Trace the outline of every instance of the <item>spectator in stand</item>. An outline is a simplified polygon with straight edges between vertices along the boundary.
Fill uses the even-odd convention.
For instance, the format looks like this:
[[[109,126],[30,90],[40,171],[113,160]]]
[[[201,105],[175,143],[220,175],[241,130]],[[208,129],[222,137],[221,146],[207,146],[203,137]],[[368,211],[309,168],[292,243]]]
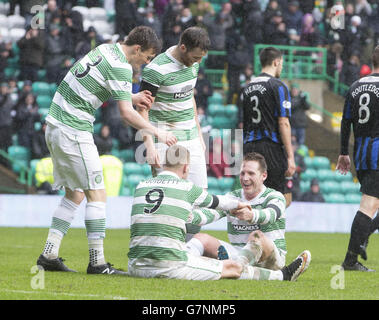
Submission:
[[[145,14],[143,20],[143,25],[151,27],[156,33],[159,38],[163,37],[162,36],[162,23],[157,15],[154,14],[154,9],[150,8],[148,8],[145,10]]]
[[[360,78],[367,76],[370,74],[371,74],[372,70],[371,69],[367,64],[363,64],[361,67],[360,72]]]
[[[307,202],[325,202],[325,200],[323,196],[320,191],[320,188],[318,180],[315,177],[311,182],[310,190],[302,194],[300,201]]]
[[[237,32],[237,30],[233,28],[229,28],[227,34],[226,42],[225,47],[227,55],[228,68],[227,71],[227,77],[229,86],[227,98],[227,104],[231,104],[235,103],[238,97],[237,96],[239,93],[241,88],[240,81],[240,76],[244,69],[247,63],[250,62],[251,58],[249,55],[247,43],[245,37]]]
[[[296,1],[292,0],[288,3],[288,7],[284,15],[284,22],[285,22],[288,29],[294,29],[299,34],[301,33],[302,23],[303,13],[299,8],[299,1]]]
[[[308,102],[306,94],[301,91],[297,83],[292,83],[290,91],[291,95],[291,116],[290,120],[292,136],[293,134],[296,138],[296,140],[299,145],[304,145],[306,136],[307,118],[306,111],[310,109],[310,106]]]
[[[215,15],[215,13],[214,9],[212,5],[209,1],[203,0],[193,0],[189,5],[189,7],[193,16],[200,16],[204,17],[206,15]]]
[[[155,0],[154,3],[154,8],[157,15],[160,19],[162,17],[166,9],[169,4],[170,0]]]
[[[0,149],[6,151],[7,151],[8,147],[12,145],[12,121],[13,123],[12,115],[13,103],[8,91],[8,85],[6,82],[2,82],[0,89]],[[7,164],[5,163],[0,160],[0,164]]]
[[[110,133],[112,137],[118,137],[119,135],[119,131],[120,127],[122,124],[120,120],[120,114],[119,109],[116,102],[112,97],[108,101],[104,102],[104,103],[100,109],[101,111],[101,123],[108,126],[110,130]]]
[[[199,123],[201,128],[201,132],[204,133],[211,132],[209,131],[213,128],[212,127],[209,122],[204,109],[198,105],[197,106],[197,114]]]
[[[180,19],[180,23],[182,27],[182,30],[192,27],[196,25],[196,21],[192,15],[191,10],[187,7],[186,7],[181,10]]]
[[[299,201],[301,197],[300,183],[301,179],[301,173],[305,171],[306,169],[305,161],[304,160],[304,156],[302,155],[298,152],[299,146],[298,142],[297,141],[296,136],[292,135],[291,138],[293,148],[296,167],[295,172],[293,176],[292,183],[293,181],[292,193],[292,197],[293,201]]]
[[[18,99],[16,103],[17,104],[22,103],[20,102],[25,101],[26,96],[31,93],[32,93],[32,81],[28,80],[26,80],[23,82],[23,86],[21,90],[19,90],[18,95]]]
[[[342,70],[343,62],[341,57],[343,49],[343,45],[339,42],[335,42],[331,46],[327,46],[330,48],[327,52],[327,72],[329,76],[334,77],[336,70],[340,74]]]
[[[340,77],[340,81],[348,86],[349,86],[354,82],[360,78],[360,62],[359,58],[358,53],[353,53],[350,57],[349,61],[343,64],[342,71]]]
[[[119,148],[122,149],[132,149],[135,151],[138,146],[143,142],[136,141],[135,138],[136,131],[133,127],[125,125],[124,123],[120,123],[118,138],[119,142]]]
[[[357,15],[359,15],[365,22],[373,12],[373,10],[371,4],[366,0],[356,0],[355,7],[355,11]],[[377,4],[376,1],[374,1],[372,2]]]
[[[210,14],[206,14],[203,18],[203,23],[206,28],[208,32],[211,43],[211,50],[220,51],[225,51],[226,35],[227,30],[233,26],[234,22],[233,18],[231,14],[227,14],[228,8],[225,12],[220,12],[214,16]],[[224,69],[225,60],[225,56],[217,55],[209,55],[206,61],[207,68],[220,69]]]
[[[97,32],[95,28],[96,27],[90,26],[87,31],[85,35],[83,40],[79,42],[75,50],[75,56],[76,60],[80,59],[93,49],[104,42],[104,39]]]
[[[166,51],[167,49],[175,45],[179,42],[180,36],[182,32],[182,28],[180,23],[172,25],[172,31],[171,29],[168,33],[164,34],[164,40],[163,45],[162,52]]]
[[[17,84],[17,79],[15,76],[11,76],[8,81],[8,92],[14,105],[18,102],[19,98],[19,92]]]
[[[18,144],[27,148],[31,149],[32,143],[32,138],[34,130],[34,123],[40,121],[40,116],[38,112],[38,106],[36,102],[33,94],[28,94],[23,101],[19,104],[15,110],[16,111],[14,119],[14,125],[15,131],[18,135]]]
[[[162,32],[164,37],[166,33],[167,33],[171,31],[173,26],[180,23],[180,14],[182,10],[184,7],[183,0],[171,0],[166,9],[162,19]]]
[[[20,6],[20,15],[24,17],[25,19],[25,26],[29,26],[32,20],[34,15],[32,12],[32,7],[36,5],[42,6],[45,4],[45,0],[10,0],[10,8],[9,15],[14,15],[15,13],[15,8],[17,4]]]
[[[138,11],[137,2],[136,0],[115,0],[116,26],[116,32],[123,38],[135,27],[142,23],[142,17]]]
[[[44,32],[39,29],[33,29],[29,26],[26,30],[25,36],[18,41],[17,44],[20,50],[20,58],[19,62],[20,66],[20,80],[25,80],[38,81],[38,73],[39,69],[43,67],[44,53],[45,45]]]
[[[53,16],[61,14],[59,13],[59,9],[56,0],[48,0],[47,3],[47,7],[44,13],[45,15],[45,25],[48,26],[52,23],[52,20]]]
[[[94,137],[94,141],[99,153],[99,155],[110,154],[113,146],[112,136],[110,134],[110,129],[108,125],[103,125],[101,128],[100,134],[99,135],[95,134]]]
[[[47,124],[45,122],[41,124],[40,122],[35,122],[34,131],[33,130],[31,153],[32,159],[40,159],[51,156],[47,146],[45,138],[45,133]]]
[[[65,38],[61,33],[61,26],[54,24],[50,26],[48,35],[46,38],[45,57],[46,75],[47,81],[51,83],[58,83],[61,75],[61,68],[68,49],[67,46],[67,42]]]
[[[223,150],[222,152],[223,143],[221,138],[216,138],[213,143],[210,147],[209,154],[209,166],[208,174],[219,179],[223,177],[229,176],[225,174],[225,169],[229,167],[229,166],[225,161],[225,156]]]
[[[270,22],[271,20],[274,15],[277,11],[281,11],[281,8],[277,0],[270,0],[270,1],[264,13],[264,20],[265,24],[271,23]]]
[[[286,25],[283,21],[283,16],[281,11],[275,11],[273,14],[271,19],[269,23],[265,24],[264,29],[264,39],[265,43],[277,45],[288,45],[289,40]]]
[[[300,38],[300,45],[304,46],[317,47],[320,43],[321,45],[321,38],[319,33],[317,29],[314,24],[315,20],[312,14],[305,14],[303,17]]]
[[[203,69],[199,69],[198,76],[196,84],[194,91],[194,95],[196,100],[196,104],[198,108],[201,107],[205,111],[207,110],[208,106],[208,98],[213,95],[213,88],[211,83],[207,77],[206,76]]]
[[[5,80],[5,76],[4,71],[7,66],[8,66],[7,59],[11,57],[13,57],[12,43],[10,42],[4,43],[6,42],[0,42],[0,82],[6,81]],[[1,37],[0,35],[0,39],[1,41]]]
[[[63,24],[62,32],[67,40],[66,39],[68,48],[67,51],[70,56],[75,57],[75,49],[79,42],[83,40],[84,37],[83,20],[82,14],[80,12],[71,10],[71,4],[67,3],[64,7],[62,11],[62,26]]]
[[[263,35],[264,19],[260,7],[259,3],[255,0],[245,1],[243,6],[242,27],[242,32],[246,39],[248,46],[249,53],[253,56],[253,51],[255,43],[256,44],[262,43],[263,39]]]

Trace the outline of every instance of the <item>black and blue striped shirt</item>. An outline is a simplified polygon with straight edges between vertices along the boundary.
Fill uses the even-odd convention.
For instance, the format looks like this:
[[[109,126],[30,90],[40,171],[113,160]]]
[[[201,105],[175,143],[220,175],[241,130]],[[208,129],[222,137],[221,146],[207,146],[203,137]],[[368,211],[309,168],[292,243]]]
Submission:
[[[341,155],[348,155],[348,146],[351,129],[351,125],[353,126],[354,140],[354,153],[353,157],[356,170],[379,170],[379,80],[379,74],[372,74],[358,80],[352,84],[346,96],[341,126]]]
[[[279,117],[291,117],[291,98],[288,88],[281,80],[266,73],[262,73],[257,77],[252,79],[252,82],[245,87],[242,91],[241,97],[241,103],[243,110],[244,144],[264,139],[268,139],[276,143],[282,144],[279,130],[278,121]]]

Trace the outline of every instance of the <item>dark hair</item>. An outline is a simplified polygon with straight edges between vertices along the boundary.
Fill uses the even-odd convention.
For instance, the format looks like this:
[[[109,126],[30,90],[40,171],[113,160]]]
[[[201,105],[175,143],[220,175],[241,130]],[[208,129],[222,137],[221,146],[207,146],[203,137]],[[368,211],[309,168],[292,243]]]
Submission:
[[[250,152],[250,153],[245,154],[243,158],[243,161],[255,161],[259,163],[260,167],[260,171],[263,172],[267,171],[267,164],[265,160],[264,156],[259,153],[254,152]]]
[[[376,46],[373,53],[372,58],[373,67],[375,68],[379,68],[379,45],[377,46]]]
[[[208,34],[208,33],[204,28],[198,27],[192,27],[188,28],[181,34],[179,44],[180,45],[184,44],[189,52],[191,49],[199,48],[204,51],[208,51],[210,47],[210,40]]]
[[[282,57],[282,52],[276,48],[272,47],[265,47],[260,53],[260,60],[262,68],[267,66],[271,66],[274,60]]]
[[[124,42],[125,45],[131,46],[136,45],[140,45],[142,51],[146,51],[152,48],[156,54],[160,52],[162,47],[162,43],[152,28],[145,26],[138,26],[131,30]]]

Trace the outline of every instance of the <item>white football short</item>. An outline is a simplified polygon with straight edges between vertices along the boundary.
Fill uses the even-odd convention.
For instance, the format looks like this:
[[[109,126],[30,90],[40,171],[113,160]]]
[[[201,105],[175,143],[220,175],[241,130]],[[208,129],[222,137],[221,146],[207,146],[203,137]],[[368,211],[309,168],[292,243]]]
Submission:
[[[200,187],[204,188],[208,188],[206,163],[205,154],[203,150],[202,146],[200,142],[200,138],[194,138],[196,139],[185,141],[178,141],[177,144],[182,146],[188,149],[190,153],[190,164],[188,180]],[[165,153],[168,147],[166,144],[160,143],[155,144],[162,164],[165,158]],[[157,173],[163,171],[163,168],[155,168]]]
[[[195,256],[187,252],[188,261],[182,264],[169,262],[167,266],[167,262],[160,265],[149,259],[130,259],[128,265],[128,272],[130,276],[146,278],[163,278],[187,280],[220,280],[223,267],[223,262],[219,260],[200,256]]]
[[[274,250],[270,257],[260,263],[255,263],[254,266],[272,270],[278,270],[282,269],[285,265],[285,252],[277,248],[275,244],[274,245]],[[233,260],[237,260],[237,258],[239,254],[243,247],[238,246],[234,246],[231,244],[227,242],[220,240],[220,244],[224,246],[229,256],[229,259]]]
[[[45,134],[46,143],[52,157],[54,181],[53,188],[58,189],[62,187],[66,187],[72,190],[86,190],[105,189],[102,166],[96,145],[94,143],[93,137],[91,133],[86,131],[80,131],[60,126],[56,126],[48,122]]]

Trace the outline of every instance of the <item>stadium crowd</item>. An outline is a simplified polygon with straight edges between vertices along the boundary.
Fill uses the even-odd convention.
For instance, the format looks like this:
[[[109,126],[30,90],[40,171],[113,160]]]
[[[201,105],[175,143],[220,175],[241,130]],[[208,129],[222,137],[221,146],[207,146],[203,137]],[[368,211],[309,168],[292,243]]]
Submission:
[[[135,26],[144,25],[151,26],[162,39],[164,50],[177,43],[182,30],[192,26],[202,26],[208,30],[211,41],[211,50],[226,51],[226,56],[209,56],[205,64],[206,68],[221,69],[227,66],[228,93],[225,102],[229,104],[234,102],[233,97],[253,75],[254,45],[259,43],[279,45],[322,47],[328,48],[328,73],[333,76],[336,71],[340,74],[340,81],[348,85],[361,76],[370,73],[370,54],[379,40],[379,7],[376,0],[332,1],[294,0],[234,0],[230,1],[182,0],[157,0],[153,1],[133,0],[10,0],[6,12],[2,12],[0,17],[20,15],[24,18],[24,35],[16,40],[5,37],[3,33],[4,27],[0,25],[0,149],[6,150],[13,143],[11,135],[17,135],[19,145],[30,148],[33,160],[45,157],[48,153],[43,137],[45,128],[43,115],[38,111],[39,105],[31,87],[37,81],[59,84],[74,62],[101,43],[117,41],[124,38]],[[101,128],[94,137],[100,153],[109,153],[116,139],[121,149],[136,148],[133,129],[120,124],[116,102],[111,100],[103,104],[100,114]],[[207,122],[208,99],[213,92],[212,84],[201,71],[195,93],[202,125],[209,131],[211,127]],[[83,8],[101,7],[105,9],[109,28],[104,28],[104,24],[94,22],[89,25]],[[30,27],[35,16],[30,12],[33,5],[44,5],[44,26],[43,30]],[[344,11],[344,29],[335,29],[331,23],[333,5]],[[19,73],[10,74],[6,72],[9,62],[18,54]],[[217,176],[217,168],[211,164],[209,174]],[[297,139],[304,143],[304,130]],[[140,78],[134,78],[136,92]],[[41,70],[46,71],[41,80]],[[300,130],[305,128],[301,123]]]

